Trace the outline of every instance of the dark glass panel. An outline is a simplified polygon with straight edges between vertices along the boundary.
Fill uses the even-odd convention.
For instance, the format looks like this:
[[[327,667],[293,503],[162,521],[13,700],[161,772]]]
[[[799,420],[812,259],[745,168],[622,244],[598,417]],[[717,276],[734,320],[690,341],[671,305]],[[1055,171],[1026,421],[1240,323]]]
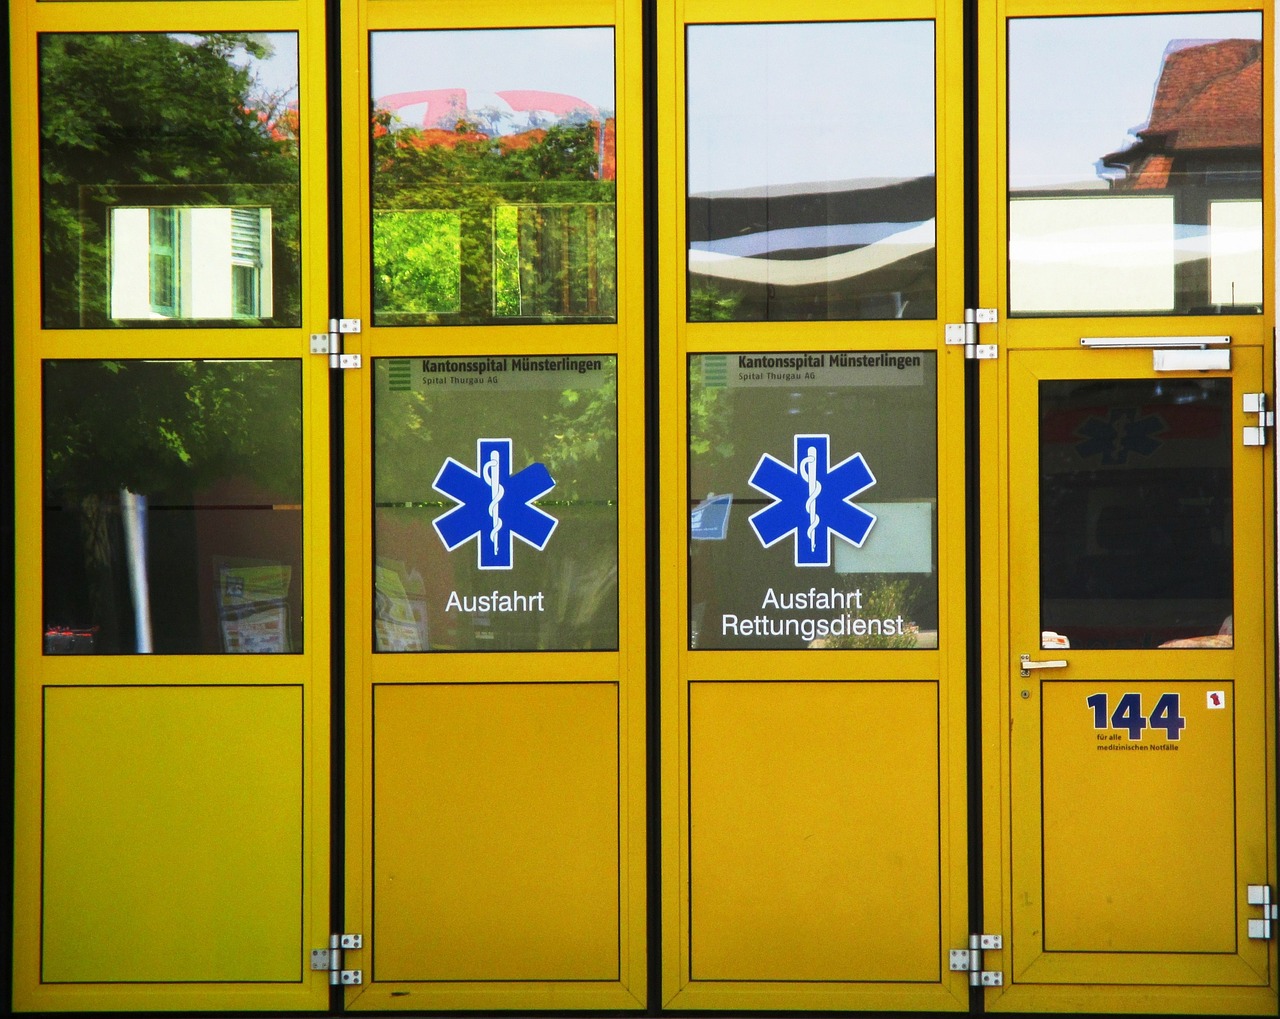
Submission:
[[[1232,511],[1231,382],[1227,379],[1042,381],[1040,387],[1040,564],[1042,645],[1079,648],[1232,647]]]
[[[297,361],[125,361],[55,360],[44,364],[44,636],[46,653],[161,654],[300,651],[302,646],[302,499],[301,364]]]

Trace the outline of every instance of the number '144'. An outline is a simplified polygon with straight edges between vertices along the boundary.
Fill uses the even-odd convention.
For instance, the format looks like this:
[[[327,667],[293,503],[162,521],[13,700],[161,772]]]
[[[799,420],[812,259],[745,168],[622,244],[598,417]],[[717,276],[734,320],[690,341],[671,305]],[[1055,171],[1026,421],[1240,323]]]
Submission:
[[[1141,694],[1129,692],[1122,695],[1109,714],[1109,699],[1107,693],[1097,693],[1088,697],[1086,702],[1093,712],[1095,729],[1110,729],[1126,731],[1129,740],[1140,740],[1144,728],[1163,729],[1168,740],[1174,741],[1179,740],[1181,730],[1186,727],[1186,719],[1180,714],[1180,695],[1176,693],[1165,693],[1160,695],[1150,715],[1144,714]]]

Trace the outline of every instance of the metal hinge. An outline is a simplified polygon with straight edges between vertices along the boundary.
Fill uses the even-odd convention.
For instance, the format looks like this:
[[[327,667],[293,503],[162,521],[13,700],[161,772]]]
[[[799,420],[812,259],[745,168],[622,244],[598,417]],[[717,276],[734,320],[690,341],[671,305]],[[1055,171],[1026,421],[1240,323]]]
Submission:
[[[1243,398],[1243,410],[1245,414],[1258,414],[1258,424],[1254,426],[1244,426],[1243,431],[1243,446],[1265,446],[1267,442],[1267,430],[1274,427],[1275,421],[1274,411],[1268,410],[1268,401],[1265,393],[1244,393]]]
[[[361,319],[330,319],[328,333],[310,333],[310,350],[312,354],[329,355],[330,367],[336,369],[358,369],[362,367],[362,359],[360,354],[347,354],[342,352],[342,334],[357,334],[361,332]]]
[[[1272,888],[1268,885],[1248,885],[1247,890],[1247,901],[1249,905],[1261,907],[1263,914],[1262,919],[1248,919],[1248,936],[1251,939],[1270,940],[1273,932],[1273,921],[1280,920],[1280,905],[1272,903]]]
[[[312,949],[311,954],[311,970],[316,971],[328,971],[330,985],[334,986],[345,985],[350,986],[362,984],[362,971],[343,969],[343,953],[347,950],[360,950],[363,946],[362,934],[332,934],[329,947],[324,949]]]
[[[997,359],[999,347],[995,344],[978,344],[978,328],[979,324],[995,324],[998,320],[997,310],[992,308],[965,309],[964,323],[950,323],[945,325],[944,332],[945,342],[950,345],[964,345],[966,359]]]
[[[1003,986],[1003,972],[984,970],[983,953],[988,950],[1000,950],[1003,946],[1002,936],[997,934],[971,934],[969,938],[969,948],[951,950],[949,954],[949,966],[951,971],[968,972],[970,986],[980,987]]]

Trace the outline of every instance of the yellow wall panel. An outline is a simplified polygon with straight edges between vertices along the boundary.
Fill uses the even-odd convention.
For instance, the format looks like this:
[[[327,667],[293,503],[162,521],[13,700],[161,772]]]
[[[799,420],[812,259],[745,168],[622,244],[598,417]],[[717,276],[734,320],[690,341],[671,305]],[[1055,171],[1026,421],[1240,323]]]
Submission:
[[[694,682],[690,689],[691,972],[695,980],[882,981],[935,981],[940,979],[939,922],[939,783],[937,683],[889,682]]]
[[[378,981],[619,980],[619,844],[617,686],[611,683],[507,684],[378,685],[374,689],[374,837],[373,976]]]
[[[302,981],[303,977],[302,696],[299,686],[239,687],[50,687],[45,694],[42,978],[44,982]]]

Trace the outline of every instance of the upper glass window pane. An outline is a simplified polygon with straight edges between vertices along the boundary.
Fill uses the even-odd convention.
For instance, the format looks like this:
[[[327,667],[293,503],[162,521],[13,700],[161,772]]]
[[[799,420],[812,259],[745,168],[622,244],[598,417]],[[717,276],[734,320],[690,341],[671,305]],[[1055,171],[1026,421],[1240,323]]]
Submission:
[[[936,318],[936,234],[934,24],[927,21],[701,25],[687,28],[688,316],[689,321],[916,319]]]
[[[1232,403],[1230,379],[1171,379],[1163,380],[1061,380],[1040,382],[1040,570],[1042,646],[1082,648],[1227,647],[1233,646]]]
[[[45,653],[284,653],[302,650],[302,489],[301,364],[297,361],[144,361],[50,360],[43,365],[44,516],[43,579]]]
[[[373,317],[376,325],[578,322],[614,322],[617,314],[614,35],[611,28],[380,32],[371,34],[372,150]]]
[[[815,352],[705,354],[689,358],[689,641],[692,649],[936,649],[938,642],[936,403],[936,354],[927,351]]]
[[[617,360],[608,355],[468,356],[374,360],[374,649],[380,652],[586,650],[616,650],[618,643]]]
[[[46,34],[39,41],[40,87],[43,322],[46,328],[233,325],[296,326],[300,324],[300,257],[298,47],[295,33],[197,33]]]
[[[1250,12],[1020,19],[1009,21],[1009,302],[1011,314],[1033,316],[1070,315],[1260,313],[1263,304],[1262,111],[1262,14]]]

